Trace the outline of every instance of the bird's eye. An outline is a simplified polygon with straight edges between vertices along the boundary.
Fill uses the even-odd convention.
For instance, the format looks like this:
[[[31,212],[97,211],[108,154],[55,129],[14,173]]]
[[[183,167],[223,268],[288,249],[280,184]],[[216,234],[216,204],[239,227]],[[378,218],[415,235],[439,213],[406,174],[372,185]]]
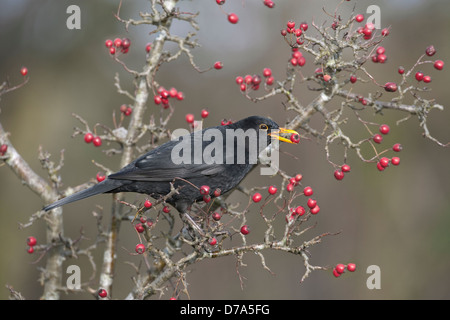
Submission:
[[[260,124],[260,126],[259,126],[261,130],[263,130],[267,131],[268,130],[268,126],[265,124]]]

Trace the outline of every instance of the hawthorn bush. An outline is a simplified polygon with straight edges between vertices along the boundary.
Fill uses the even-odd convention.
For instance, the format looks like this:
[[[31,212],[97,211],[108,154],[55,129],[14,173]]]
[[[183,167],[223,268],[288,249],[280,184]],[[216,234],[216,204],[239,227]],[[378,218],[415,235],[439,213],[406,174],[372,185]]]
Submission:
[[[275,177],[261,176],[252,184],[242,184],[237,189],[244,201],[236,201],[231,194],[223,195],[206,185],[198,187],[205,200],[191,207],[190,216],[201,229],[194,232],[178,218],[178,213],[161,199],[152,199],[142,195],[113,194],[110,209],[99,205],[91,208],[93,219],[79,223],[80,233],[75,237],[66,235],[62,207],[46,213],[38,209],[19,225],[25,231],[35,225],[46,226],[46,239],[27,236],[27,251],[35,257],[34,263],[39,266],[42,299],[59,299],[65,294],[87,292],[98,299],[190,298],[189,289],[198,284],[188,281],[194,265],[234,256],[236,274],[241,288],[245,293],[246,279],[254,275],[242,275],[246,256],[256,255],[262,268],[273,274],[267,254],[272,251],[297,257],[291,277],[301,286],[314,271],[323,271],[335,277],[358,270],[357,264],[345,257],[327,260],[323,265],[315,263],[311,248],[319,252],[324,240],[340,238],[341,230],[317,231],[317,217],[326,213],[321,209],[320,190],[314,187],[315,173],[302,171],[300,166],[283,166],[283,160]],[[412,65],[397,65],[389,59],[391,50],[384,42],[393,32],[388,25],[378,30],[351,1],[337,1],[333,9],[324,8],[321,12],[292,16],[291,20],[281,21],[277,33],[280,40],[278,57],[284,65],[284,70],[274,70],[269,61],[263,69],[238,71],[229,81],[233,86],[219,89],[241,91],[243,101],[255,102],[250,113],[266,115],[259,106],[268,101],[281,107],[275,113],[285,121],[281,125],[302,133],[289,137],[301,151],[303,141],[317,141],[329,166],[329,179],[345,182],[360,162],[376,171],[390,171],[400,164],[404,142],[390,139],[399,124],[416,117],[422,136],[441,147],[449,146],[434,136],[427,117],[436,109],[441,111],[445,109],[431,92],[433,75],[446,69],[438,49],[428,43],[423,45]],[[112,123],[74,111],[73,118],[76,123],[72,137],[87,150],[91,147],[114,159],[107,166],[95,152],[91,165],[97,167],[93,178],[77,186],[63,178],[64,158],[70,150],[61,153],[59,159],[40,146],[39,161],[46,174],[39,174],[13,145],[15,130],[0,122],[0,154],[5,167],[9,167],[21,181],[47,204],[105,179],[107,175],[126,165],[139,155],[169,140],[172,132],[179,124],[194,130],[202,127],[230,123],[243,117],[231,113],[219,123],[208,122],[216,111],[212,105],[194,114],[187,106],[190,98],[171,82],[177,75],[164,74],[165,65],[176,63],[186,65],[204,75],[231,67],[219,59],[195,57],[202,40],[196,38],[201,13],[186,11],[181,0],[149,0],[138,18],[123,15],[124,3],[120,3],[112,19],[123,26],[123,33],[110,38],[106,36],[102,45],[104,56],[117,71],[113,79],[116,94],[127,101],[111,107]],[[14,90],[25,95],[29,82],[36,81],[31,70],[19,67],[23,81],[15,84],[5,81],[0,87],[0,97]],[[228,28],[240,28],[239,12],[230,12],[229,1],[216,1],[216,11],[207,13],[228,21]],[[75,288],[67,285],[66,260],[76,265],[79,258],[87,261],[82,282]],[[135,272],[125,289],[115,290],[114,285],[118,280],[117,265],[126,263]],[[135,41],[127,32],[142,27],[149,35],[145,43]],[[379,121],[380,115],[394,111],[399,117],[396,123]],[[263,0],[257,10],[277,10],[276,1]],[[13,283],[8,283],[10,297],[19,299],[24,297]],[[96,237],[86,237],[82,227],[87,224],[95,225]],[[387,80],[378,80],[377,69],[390,65],[386,73]],[[141,51],[140,61],[128,61],[131,51]],[[122,245],[123,237],[134,239],[134,245]],[[313,17],[323,14],[326,19],[319,23]],[[260,157],[261,166],[267,165],[267,159]],[[211,191],[219,198],[210,199]],[[202,82],[191,85],[202,87]]]

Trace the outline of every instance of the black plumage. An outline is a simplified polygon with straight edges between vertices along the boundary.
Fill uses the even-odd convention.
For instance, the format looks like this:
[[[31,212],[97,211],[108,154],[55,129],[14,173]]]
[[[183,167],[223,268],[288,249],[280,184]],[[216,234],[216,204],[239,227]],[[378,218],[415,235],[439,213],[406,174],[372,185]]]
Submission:
[[[144,154],[116,173],[110,175],[103,181],[89,188],[59,200],[47,206],[43,210],[47,211],[69,203],[102,193],[133,192],[146,194],[156,199],[166,196],[171,190],[171,184],[178,191],[165,201],[172,205],[180,212],[185,212],[194,202],[203,200],[203,196],[198,189],[204,185],[210,186],[210,194],[213,198],[213,190],[220,189],[222,194],[235,188],[257,163],[251,157],[253,148],[256,143],[258,155],[275,138],[289,143],[291,141],[278,135],[283,132],[296,133],[295,131],[281,128],[272,120],[258,116],[252,116],[228,125],[208,128],[196,133],[184,136],[177,140],[170,141]],[[256,141],[248,137],[240,142],[245,141],[244,146],[237,143],[238,138],[227,135],[227,128],[238,134],[243,134],[252,128],[255,132],[267,132],[262,136],[267,141],[260,141],[260,135],[256,135]],[[187,156],[193,160],[189,163],[174,163],[174,156]],[[224,137],[222,141],[204,138],[213,133],[219,133]],[[191,148],[185,149],[191,154],[184,154],[179,151],[182,142],[191,144]],[[235,141],[232,153],[227,147],[231,139]],[[206,157],[198,162],[199,149]],[[222,146],[212,152],[213,142]]]

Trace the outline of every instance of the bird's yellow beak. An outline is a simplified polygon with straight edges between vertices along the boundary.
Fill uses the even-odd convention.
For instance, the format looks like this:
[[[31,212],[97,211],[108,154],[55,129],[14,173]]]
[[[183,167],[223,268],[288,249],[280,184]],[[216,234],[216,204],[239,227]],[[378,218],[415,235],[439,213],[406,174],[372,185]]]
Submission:
[[[295,134],[299,135],[299,133],[294,130],[283,128],[280,127],[279,130],[273,131],[270,133],[268,135],[281,141],[293,144],[294,142],[289,139],[282,137],[278,134]]]

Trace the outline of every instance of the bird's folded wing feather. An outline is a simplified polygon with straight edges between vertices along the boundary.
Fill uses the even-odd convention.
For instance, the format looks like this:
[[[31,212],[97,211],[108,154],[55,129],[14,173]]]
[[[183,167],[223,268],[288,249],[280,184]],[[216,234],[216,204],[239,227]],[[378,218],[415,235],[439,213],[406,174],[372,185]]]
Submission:
[[[172,141],[154,150],[153,150],[142,156],[135,161],[116,173],[109,175],[108,178],[139,181],[171,181],[175,178],[189,179],[204,176],[212,176],[220,173],[226,169],[227,165],[219,163],[205,164],[207,163],[195,164],[175,164],[171,158],[171,151],[176,141]]]

